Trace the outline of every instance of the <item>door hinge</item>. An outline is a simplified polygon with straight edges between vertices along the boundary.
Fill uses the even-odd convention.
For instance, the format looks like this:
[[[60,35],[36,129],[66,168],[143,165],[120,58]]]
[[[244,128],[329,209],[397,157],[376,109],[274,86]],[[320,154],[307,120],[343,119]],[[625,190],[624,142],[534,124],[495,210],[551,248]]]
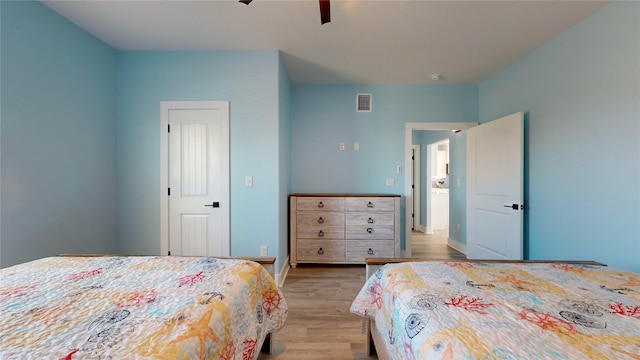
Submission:
[[[168,250],[168,256],[172,255],[171,254],[170,250],[169,252]]]
[[[414,216],[413,212],[411,215],[412,219]]]
[[[168,188],[168,196],[172,195],[171,194],[170,188]]]
[[[170,124],[168,124],[168,132],[170,132]]]

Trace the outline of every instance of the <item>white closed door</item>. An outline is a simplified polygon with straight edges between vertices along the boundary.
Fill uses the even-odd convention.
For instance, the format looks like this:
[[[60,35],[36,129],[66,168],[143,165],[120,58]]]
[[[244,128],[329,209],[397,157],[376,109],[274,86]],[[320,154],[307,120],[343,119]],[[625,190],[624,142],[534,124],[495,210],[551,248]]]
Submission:
[[[498,259],[519,260],[523,259],[523,215],[524,211],[523,196],[523,113],[520,112],[468,129],[467,140],[467,235],[466,255],[468,259]]]
[[[170,255],[199,256],[230,256],[229,219],[229,102],[177,102],[167,104],[168,129],[168,222],[168,249]]]

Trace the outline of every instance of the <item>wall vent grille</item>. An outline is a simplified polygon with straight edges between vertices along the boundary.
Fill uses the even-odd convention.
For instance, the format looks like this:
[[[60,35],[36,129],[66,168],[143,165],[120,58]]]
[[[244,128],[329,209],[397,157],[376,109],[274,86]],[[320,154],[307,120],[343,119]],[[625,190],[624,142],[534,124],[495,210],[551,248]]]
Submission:
[[[359,112],[371,112],[372,110],[372,94],[357,94],[356,111]]]

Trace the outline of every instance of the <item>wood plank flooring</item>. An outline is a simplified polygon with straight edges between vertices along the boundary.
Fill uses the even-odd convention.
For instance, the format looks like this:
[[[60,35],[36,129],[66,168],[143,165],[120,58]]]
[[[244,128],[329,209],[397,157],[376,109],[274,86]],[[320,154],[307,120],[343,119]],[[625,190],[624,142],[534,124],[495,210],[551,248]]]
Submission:
[[[274,334],[275,355],[269,356],[262,353],[259,359],[306,360],[316,359],[321,360],[330,359],[334,360],[351,359],[377,359],[365,356],[365,345],[366,337],[363,331],[363,319],[349,313],[350,306],[365,281],[365,266],[347,266],[333,265],[329,266],[299,265],[289,270],[284,286],[281,289],[285,297],[289,310],[288,322],[281,331]]]
[[[307,265],[298,265],[298,267],[290,269],[282,289],[289,309],[289,315],[286,325],[281,331],[274,334],[274,343],[275,353],[271,355],[261,354],[259,359],[300,360],[354,360],[377,359],[377,357],[368,357],[365,353],[365,337],[363,319],[349,313],[351,303],[365,282],[365,266],[347,266],[333,265],[329,266]],[[443,243],[442,234],[428,236],[421,233],[413,233],[412,244],[413,257],[428,259],[465,259],[465,255],[446,246],[446,235]]]
[[[448,233],[445,231],[436,231],[432,234],[425,234],[421,232],[413,231],[412,234],[412,241],[411,245],[413,258],[437,260],[442,259],[453,260],[466,259],[466,255],[462,253],[448,246],[447,247]]]

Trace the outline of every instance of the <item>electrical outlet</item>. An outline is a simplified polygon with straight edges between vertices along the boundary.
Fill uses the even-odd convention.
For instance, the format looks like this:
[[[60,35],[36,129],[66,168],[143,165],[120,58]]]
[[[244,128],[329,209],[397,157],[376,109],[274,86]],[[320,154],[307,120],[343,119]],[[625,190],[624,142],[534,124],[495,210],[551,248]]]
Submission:
[[[264,245],[260,247],[260,256],[268,256],[268,247],[265,245]]]
[[[360,147],[358,142],[355,142],[354,145],[354,151],[359,151]]]
[[[394,186],[394,178],[387,178],[386,181],[386,186]]]
[[[344,151],[345,149],[345,143],[343,142],[342,141],[339,145],[339,149],[340,151]]]

